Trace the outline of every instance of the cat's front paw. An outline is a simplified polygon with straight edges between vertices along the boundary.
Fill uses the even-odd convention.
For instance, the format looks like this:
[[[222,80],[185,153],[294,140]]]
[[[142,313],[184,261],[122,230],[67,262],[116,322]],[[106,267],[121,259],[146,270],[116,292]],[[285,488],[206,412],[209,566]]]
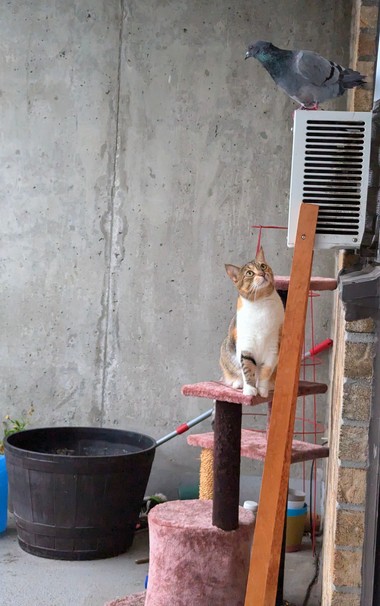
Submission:
[[[261,397],[266,398],[268,397],[269,391],[267,387],[258,386],[258,392]]]
[[[243,393],[244,395],[255,396],[257,395],[257,391],[256,387],[246,384],[243,388]]]
[[[243,383],[241,379],[237,379],[232,383],[232,387],[236,389],[241,389],[243,387]]]

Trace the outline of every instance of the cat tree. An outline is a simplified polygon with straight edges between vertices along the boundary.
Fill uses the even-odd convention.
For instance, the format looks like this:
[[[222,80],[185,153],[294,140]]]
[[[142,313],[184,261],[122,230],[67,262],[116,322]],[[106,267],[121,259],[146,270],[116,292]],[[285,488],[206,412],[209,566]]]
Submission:
[[[216,399],[215,432],[213,442],[205,442],[205,447],[214,450],[214,500],[178,501],[157,505],[149,516],[151,538],[149,582],[146,595],[131,596],[122,602],[116,601],[111,605],[180,606],[208,606],[213,603],[223,606],[271,606],[275,604],[285,515],[286,499],[293,445],[293,455],[309,459],[327,454],[327,449],[309,444],[300,448],[292,441],[297,395],[304,393],[323,393],[327,387],[316,384],[299,384],[299,373],[312,263],[314,238],[318,212],[318,206],[306,204],[301,206],[288,295],[270,423],[265,451],[264,471],[258,512],[249,564],[249,546],[253,528],[253,515],[239,508],[239,484],[241,451],[264,455],[257,435],[246,451],[248,435],[241,428],[242,405],[253,405],[268,401],[258,397],[244,396],[242,392],[217,383],[197,384],[183,387],[183,394]],[[235,560],[239,562],[238,570],[234,565]],[[210,559],[210,545],[213,555]],[[200,441],[195,445],[203,446]]]

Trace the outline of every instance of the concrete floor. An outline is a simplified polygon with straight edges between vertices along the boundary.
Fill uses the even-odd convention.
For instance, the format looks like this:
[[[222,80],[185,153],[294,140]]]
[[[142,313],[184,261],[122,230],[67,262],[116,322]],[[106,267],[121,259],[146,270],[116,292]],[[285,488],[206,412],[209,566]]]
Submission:
[[[134,560],[148,556],[148,532],[142,532],[136,535],[132,546],[128,553],[114,558],[94,561],[72,562],[45,559],[26,554],[18,545],[14,522],[11,517],[6,533],[0,536],[0,602],[1,606],[102,606],[111,599],[143,591],[145,578],[148,571],[148,564],[136,564]],[[308,540],[304,537],[304,547],[302,551],[286,555],[285,598],[296,606],[302,606],[307,587],[314,574],[314,561]],[[320,584],[314,587],[307,606],[320,606]],[[210,553],[210,566],[212,562]]]

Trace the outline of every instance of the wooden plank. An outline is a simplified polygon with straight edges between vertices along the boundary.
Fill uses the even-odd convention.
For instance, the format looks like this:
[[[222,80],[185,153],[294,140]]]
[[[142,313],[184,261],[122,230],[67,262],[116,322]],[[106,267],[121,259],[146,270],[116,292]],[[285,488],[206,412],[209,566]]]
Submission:
[[[267,451],[264,467],[258,512],[253,541],[245,602],[245,606],[274,606],[276,595],[290,465],[292,441],[296,408],[296,402],[307,306],[312,264],[315,232],[318,213],[318,205],[301,204],[287,303],[284,321],[268,439]]]
[[[240,472],[240,453],[242,405],[231,406],[229,403],[217,400],[215,404],[215,420],[214,429],[215,437],[214,460],[214,494],[213,499],[212,522],[214,526],[226,531],[236,530],[239,525],[239,494]]]

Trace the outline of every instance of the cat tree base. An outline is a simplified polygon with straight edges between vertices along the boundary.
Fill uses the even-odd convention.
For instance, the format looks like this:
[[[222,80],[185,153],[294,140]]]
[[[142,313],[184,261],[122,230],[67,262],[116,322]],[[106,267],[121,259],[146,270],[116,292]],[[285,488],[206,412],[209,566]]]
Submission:
[[[247,579],[249,567],[250,549],[253,533],[255,518],[252,512],[239,507],[239,527],[232,531],[224,531],[212,525],[212,500],[207,500],[167,501],[154,507],[148,515],[150,552],[148,587],[146,592],[128,596],[108,602],[105,606],[209,606],[213,604],[220,606],[244,606]]]
[[[188,606],[192,605],[207,606],[214,604],[221,606],[243,606],[244,602],[250,555],[250,543],[253,535],[254,517],[252,512],[239,508],[239,526],[237,530],[226,532],[212,525],[212,501],[187,500],[166,502],[155,507],[149,515],[150,558],[148,587],[146,597],[145,606]]]

